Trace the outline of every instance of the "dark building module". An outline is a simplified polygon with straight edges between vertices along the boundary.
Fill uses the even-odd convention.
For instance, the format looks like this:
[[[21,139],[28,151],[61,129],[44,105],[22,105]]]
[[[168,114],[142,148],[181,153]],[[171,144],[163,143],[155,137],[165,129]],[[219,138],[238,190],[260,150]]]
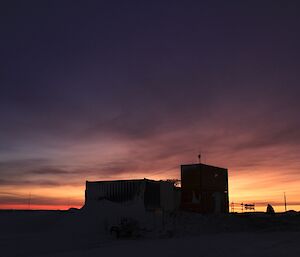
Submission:
[[[203,213],[229,213],[228,185],[228,173],[227,169],[223,168],[216,167],[199,163],[201,164],[195,164],[181,165],[181,207],[183,210],[196,212]]]

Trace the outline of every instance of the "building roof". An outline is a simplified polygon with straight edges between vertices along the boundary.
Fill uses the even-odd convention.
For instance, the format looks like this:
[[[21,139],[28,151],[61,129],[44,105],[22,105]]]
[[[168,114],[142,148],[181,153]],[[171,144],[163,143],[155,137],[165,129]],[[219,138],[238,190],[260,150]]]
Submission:
[[[201,163],[198,163],[194,164],[184,164],[180,166],[182,167],[186,167],[190,166],[188,167],[194,167],[192,166],[197,167],[206,167],[218,169],[222,169],[227,170],[227,168],[224,168],[210,165]]]
[[[160,181],[148,179],[144,178],[145,179],[133,179],[117,180],[109,180],[93,181],[86,181],[86,183],[110,183],[114,182],[112,183],[119,182],[140,182],[145,181],[156,182],[160,182]]]

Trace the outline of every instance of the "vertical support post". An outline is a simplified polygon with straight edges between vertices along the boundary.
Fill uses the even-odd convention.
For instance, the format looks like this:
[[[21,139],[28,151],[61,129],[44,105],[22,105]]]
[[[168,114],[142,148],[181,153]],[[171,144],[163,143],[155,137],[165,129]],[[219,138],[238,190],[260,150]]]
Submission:
[[[29,193],[28,204],[28,208],[30,211],[31,205],[31,192]]]
[[[285,212],[287,211],[286,197],[285,191],[284,193],[284,198]]]

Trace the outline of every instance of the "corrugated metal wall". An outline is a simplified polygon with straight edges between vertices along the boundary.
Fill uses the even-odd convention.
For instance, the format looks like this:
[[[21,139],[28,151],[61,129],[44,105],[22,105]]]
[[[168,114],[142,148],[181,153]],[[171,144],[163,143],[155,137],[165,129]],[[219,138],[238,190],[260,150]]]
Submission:
[[[124,202],[133,200],[135,197],[139,197],[143,194],[144,188],[144,180],[129,181],[131,180],[125,180],[123,181],[112,181],[90,182],[86,181],[86,203],[93,201],[103,200],[105,199],[114,202]]]
[[[139,199],[143,202],[146,210],[156,210],[160,209],[166,211],[172,211],[178,208],[179,194],[175,189],[173,184],[168,182],[162,181],[156,181],[144,179],[145,180],[128,180],[110,181],[86,182],[86,191],[85,204],[86,206],[97,205],[98,202],[102,200],[108,200],[114,202],[120,203],[127,202]]]

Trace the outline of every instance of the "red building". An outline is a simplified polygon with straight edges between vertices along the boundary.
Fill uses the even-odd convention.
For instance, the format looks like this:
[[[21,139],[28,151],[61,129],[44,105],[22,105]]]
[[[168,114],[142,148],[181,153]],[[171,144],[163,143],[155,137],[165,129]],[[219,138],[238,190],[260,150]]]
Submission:
[[[202,213],[229,213],[228,185],[228,173],[227,169],[223,168],[216,167],[204,164],[190,164],[186,165],[181,165],[181,209],[188,211],[192,211]]]

